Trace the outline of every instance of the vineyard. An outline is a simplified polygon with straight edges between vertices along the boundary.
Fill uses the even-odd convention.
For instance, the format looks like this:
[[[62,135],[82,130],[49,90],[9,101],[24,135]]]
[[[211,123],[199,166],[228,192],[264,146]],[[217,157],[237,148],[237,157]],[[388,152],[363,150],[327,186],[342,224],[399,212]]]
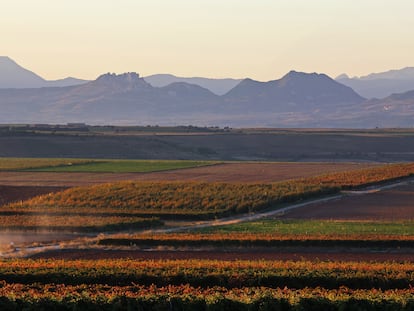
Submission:
[[[211,219],[245,213],[253,213],[326,194],[335,194],[342,190],[354,189],[414,175],[414,163],[379,166],[270,183],[226,182],[149,182],[127,181],[69,189],[6,205],[1,208],[0,225],[3,230],[24,230],[84,232],[105,232],[78,245],[71,241],[67,247],[54,252],[64,257],[71,251],[89,253],[91,260],[54,259],[0,259],[0,310],[210,310],[414,310],[414,261],[412,257],[414,246],[414,229],[412,216],[397,219],[352,221],[297,219],[270,219],[170,233],[140,231],[145,228],[161,226],[172,219],[185,220]],[[307,252],[333,253],[350,255],[354,252],[369,255],[377,261],[346,261],[341,257],[335,261],[305,260],[299,256]],[[144,259],[167,250],[172,253],[204,252],[219,260],[205,259]],[[299,254],[296,260],[271,260],[259,259],[263,253],[284,253]],[[124,258],[100,259],[92,255],[123,252]],[[5,254],[12,254],[17,245],[6,245]],[[392,254],[401,255],[401,259],[380,259]],[[144,257],[133,257],[135,249],[142,253]],[[247,254],[254,260],[240,259]],[[128,230],[135,232],[111,233]],[[226,257],[232,251],[232,258]]]
[[[40,196],[29,200],[8,205],[1,210],[18,213],[25,212],[34,212],[48,214],[58,213],[62,214],[110,214],[125,213],[142,217],[158,217],[162,219],[209,219],[243,213],[256,212],[275,207],[282,204],[306,199],[325,194],[332,194],[344,189],[354,189],[359,187],[410,176],[414,173],[414,163],[387,165],[366,169],[335,173],[319,176],[272,183],[216,183],[194,182],[121,182],[85,187],[72,188],[58,193]]]
[[[131,235],[106,238],[102,238],[98,241],[98,245],[136,246],[143,247],[162,247],[188,248],[195,247],[199,248],[204,247],[248,249],[246,248],[275,248],[298,247],[321,247],[327,249],[342,247],[365,248],[363,249],[375,248],[373,249],[386,248],[395,249],[407,247],[408,248],[414,248],[414,235],[410,235],[354,234],[340,235],[342,234],[331,234],[327,235],[321,234],[262,234],[246,232],[247,233],[207,234],[188,233],[150,234]]]
[[[335,262],[245,261],[174,260],[168,261],[98,260],[93,261],[25,260],[0,261],[0,306],[2,310],[15,310],[39,308],[51,310],[72,310],[76,309],[101,310],[231,310],[414,310],[414,281],[414,264],[393,262],[381,263]]]

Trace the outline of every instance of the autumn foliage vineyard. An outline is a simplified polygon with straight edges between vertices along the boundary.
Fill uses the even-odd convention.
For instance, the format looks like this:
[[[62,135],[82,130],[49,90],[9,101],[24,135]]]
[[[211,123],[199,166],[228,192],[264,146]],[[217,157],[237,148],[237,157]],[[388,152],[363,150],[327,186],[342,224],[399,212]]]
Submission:
[[[180,260],[164,261],[103,260],[91,261],[9,260],[0,262],[0,274],[3,280],[0,284],[0,305],[1,309],[46,308],[50,310],[70,310],[77,309],[100,310],[224,310],[306,310],[414,310],[413,290],[414,266],[409,263],[389,263],[324,262],[238,261]]]
[[[314,177],[271,183],[214,183],[192,182],[122,182],[86,187],[73,188],[58,193],[40,196],[27,201],[12,204],[4,208],[13,211],[34,211],[48,213],[58,212],[63,213],[79,214],[90,213],[96,214],[115,213],[124,213],[138,215],[145,217],[151,216],[163,218],[210,218],[242,213],[259,211],[285,203],[309,198],[317,195],[335,193],[342,189],[349,189],[409,176],[414,175],[414,163],[387,165],[366,169],[330,174]]]
[[[375,262],[301,260],[295,261],[241,260],[237,258],[225,261],[220,256],[220,260],[195,259],[187,260],[112,259],[80,260],[0,259],[0,310],[227,310],[414,310],[414,260]],[[74,188],[1,207],[0,224],[3,228],[62,230],[100,231],[134,229],[162,225],[162,221],[170,219],[206,219],[276,208],[286,203],[303,200],[319,195],[335,193],[414,175],[414,163],[379,166],[372,168],[271,183],[145,182],[120,182],[94,186]],[[378,251],[414,253],[413,219],[384,222],[335,222],[270,219],[244,225],[176,233],[141,232],[100,235],[93,246],[100,250],[108,248],[131,252],[135,249],[151,252],[166,249],[177,251],[184,249],[204,248],[224,255],[227,250],[245,251],[293,249],[318,248],[324,251],[339,248],[363,249],[371,254]]]

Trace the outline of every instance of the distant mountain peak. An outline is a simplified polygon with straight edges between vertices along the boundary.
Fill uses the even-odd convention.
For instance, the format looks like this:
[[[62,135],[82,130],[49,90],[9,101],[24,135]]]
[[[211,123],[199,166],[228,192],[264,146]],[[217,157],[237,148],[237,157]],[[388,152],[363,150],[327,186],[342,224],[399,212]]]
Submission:
[[[120,74],[111,73],[107,73],[100,76],[94,81],[90,82],[96,85],[101,85],[112,89],[123,90],[130,90],[138,88],[147,87],[152,87],[142,78],[140,78],[139,74],[135,72],[128,72]]]
[[[255,80],[254,80],[250,78],[246,78],[242,80],[238,85],[244,85],[257,84],[261,84],[262,82]]]
[[[304,84],[309,84],[322,83],[334,81],[331,78],[324,74],[300,72],[293,70],[289,72],[279,80],[275,80],[274,82],[278,84],[280,88],[281,87],[291,86],[294,87],[299,87]]]
[[[365,100],[350,88],[335,81],[325,74],[299,72],[292,70],[280,79],[267,82],[260,82],[248,79],[243,80],[239,85],[226,94],[227,100],[232,101],[242,100],[244,102],[255,103],[256,107],[259,104],[270,109],[275,106],[286,107],[285,109],[291,109],[290,105],[296,106],[323,105],[327,105],[332,106],[344,103],[358,103]]]
[[[0,56],[0,63],[6,62],[10,62],[15,63],[12,59],[7,56]]]
[[[113,73],[109,73],[103,74],[96,79],[96,81],[107,81],[111,82],[116,81],[122,81],[131,83],[138,81],[139,81],[140,78],[138,73],[134,72],[126,72],[128,73],[117,74]]]
[[[318,78],[328,78],[330,79],[327,75],[323,74],[319,74],[315,72],[311,73],[300,72],[293,70],[291,70],[284,76],[279,80],[294,79],[299,79]]]
[[[209,90],[217,95],[222,95],[226,93],[234,87],[241,82],[241,79],[221,78],[190,77],[180,77],[169,74],[157,74],[153,75],[144,77],[145,81],[146,81],[155,87],[163,87],[167,86],[172,83],[177,82],[185,82],[190,84],[194,84]]]
[[[363,76],[345,77],[342,75],[336,78],[336,80],[350,87],[363,96],[367,98],[384,98],[389,96],[394,93],[403,93],[413,89],[414,87],[414,67],[406,67],[401,69],[395,69],[383,72],[373,73]]]
[[[0,88],[29,88],[52,87],[60,87],[83,84],[89,81],[73,78],[67,78],[58,80],[54,80],[50,81],[44,79],[40,76],[30,70],[26,69],[21,66],[8,56],[0,56]]]
[[[345,73],[338,75],[335,79],[335,80],[348,79],[349,79],[349,76]]]

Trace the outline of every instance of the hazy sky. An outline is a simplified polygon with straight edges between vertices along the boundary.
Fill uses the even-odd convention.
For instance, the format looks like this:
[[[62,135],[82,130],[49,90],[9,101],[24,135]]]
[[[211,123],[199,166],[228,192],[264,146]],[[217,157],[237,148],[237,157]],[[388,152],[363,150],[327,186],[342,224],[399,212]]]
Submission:
[[[73,76],[92,80],[102,73],[135,71],[144,76],[156,73],[170,73],[182,76],[231,77],[240,78],[248,77],[260,80],[269,80],[279,78],[291,69],[308,72],[324,72],[334,77],[343,72],[353,75],[361,75],[414,65],[414,1],[408,0],[155,0],[0,0],[0,55],[9,56],[23,66],[48,79],[54,79]]]

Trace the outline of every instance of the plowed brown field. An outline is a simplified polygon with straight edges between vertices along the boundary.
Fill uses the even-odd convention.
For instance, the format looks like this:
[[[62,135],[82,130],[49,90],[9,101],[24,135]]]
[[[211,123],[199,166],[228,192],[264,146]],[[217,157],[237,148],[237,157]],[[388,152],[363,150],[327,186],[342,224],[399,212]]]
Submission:
[[[53,251],[35,254],[31,258],[76,259],[101,259],[126,258],[147,260],[174,259],[198,259],[227,260],[231,261],[238,260],[312,260],[349,261],[397,261],[401,262],[406,261],[414,262],[414,253],[410,252],[373,252],[361,250],[360,252],[353,252],[317,250],[312,251],[303,249],[295,251],[278,252],[274,251],[262,251],[258,250],[250,251],[232,251],[228,252],[222,251],[153,251],[131,250],[102,250],[90,249],[88,250],[75,250]]]
[[[300,178],[335,172],[366,168],[373,166],[377,164],[359,163],[227,163],[209,166],[149,173],[76,173],[72,172],[68,173],[40,172],[0,172],[0,185],[39,186],[65,186],[69,187],[119,181],[124,180],[157,181],[194,181],[217,182],[273,182],[290,179]]]
[[[42,172],[0,172],[0,206],[9,202],[24,200],[39,195],[58,191],[68,187],[82,186],[126,180],[149,181],[194,181],[217,182],[273,182],[297,178],[306,177],[335,172],[366,168],[374,166],[376,164],[346,163],[226,163],[216,165],[194,168],[148,173],[77,173],[72,172],[68,173]]]
[[[290,212],[285,214],[282,218],[297,219],[319,219],[348,220],[375,221],[414,220],[414,185],[407,185],[391,189],[378,192],[361,195],[353,195],[334,201],[309,205],[305,207],[295,209]]]
[[[0,206],[8,203],[27,199],[31,198],[35,196],[49,193],[56,192],[66,189],[65,187],[38,186],[4,186],[0,185]]]

